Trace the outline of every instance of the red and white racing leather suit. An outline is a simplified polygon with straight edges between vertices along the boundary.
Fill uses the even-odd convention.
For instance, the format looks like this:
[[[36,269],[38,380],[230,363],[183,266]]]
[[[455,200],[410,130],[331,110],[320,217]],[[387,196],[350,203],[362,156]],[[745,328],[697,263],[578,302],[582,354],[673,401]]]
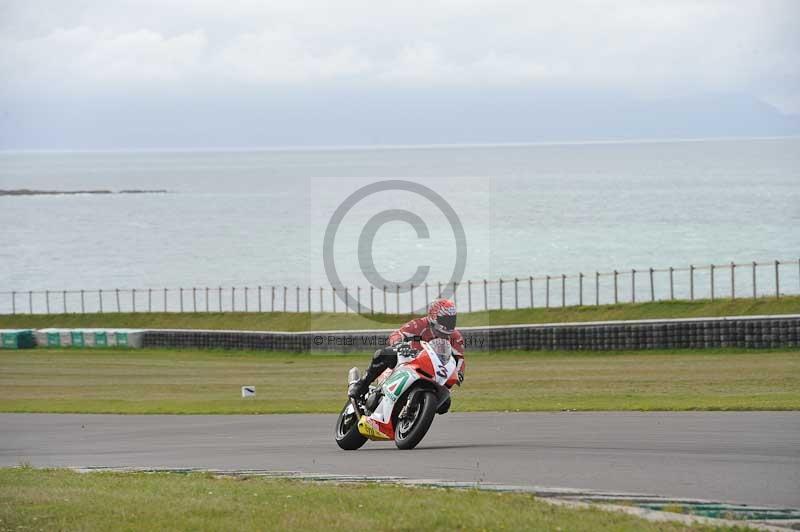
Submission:
[[[392,333],[388,338],[387,345],[392,346],[399,342],[404,341],[410,342],[413,349],[421,352],[422,348],[420,341],[424,341],[429,342],[436,337],[432,331],[427,317],[422,317],[410,321]],[[461,359],[461,372],[464,373],[465,365],[464,353],[465,349],[465,343],[462,335],[457,329],[449,336],[449,341],[453,349],[453,355],[456,359],[457,364]]]
[[[408,322],[389,336],[386,346],[376,351],[364,375],[357,381],[351,384],[348,393],[351,397],[357,397],[366,392],[368,385],[384,371],[388,368],[394,368],[398,361],[397,353],[393,346],[398,343],[405,341],[410,343],[412,349],[422,351],[421,341],[430,341],[436,338],[431,328],[427,317],[422,317]],[[464,353],[465,343],[460,331],[454,330],[448,339],[453,349],[453,355],[457,363],[461,363],[459,374],[459,383],[463,380],[465,366]],[[445,407],[440,413],[446,412],[449,407],[449,400]]]

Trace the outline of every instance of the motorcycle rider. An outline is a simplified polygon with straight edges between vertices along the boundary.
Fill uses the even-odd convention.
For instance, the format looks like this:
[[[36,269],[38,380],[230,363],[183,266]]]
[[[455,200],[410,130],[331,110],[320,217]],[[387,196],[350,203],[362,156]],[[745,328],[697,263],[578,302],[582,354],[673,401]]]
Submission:
[[[461,367],[458,374],[459,384],[463,382],[465,365],[464,360],[464,339],[460,332],[455,329],[457,316],[455,303],[448,299],[437,299],[430,304],[427,315],[410,321],[395,331],[389,336],[386,347],[380,349],[375,352],[367,370],[362,378],[350,384],[348,395],[354,398],[358,398],[366,392],[370,383],[388,368],[395,368],[399,356],[409,356],[422,349],[421,341],[429,342],[435,338],[442,338],[448,340],[453,349],[453,355],[457,362],[461,360]],[[439,413],[445,413],[451,404],[449,400],[439,409]]]

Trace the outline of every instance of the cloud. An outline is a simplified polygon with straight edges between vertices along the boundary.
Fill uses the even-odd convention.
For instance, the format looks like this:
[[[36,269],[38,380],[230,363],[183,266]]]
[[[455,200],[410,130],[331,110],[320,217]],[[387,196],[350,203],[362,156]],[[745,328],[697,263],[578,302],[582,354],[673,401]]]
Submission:
[[[7,87],[58,91],[62,85],[73,90],[101,90],[108,85],[195,87],[199,84],[316,87],[319,83],[346,84],[359,88],[404,87],[417,88],[495,86],[624,91],[641,98],[658,98],[718,92],[751,95],[787,113],[800,113],[800,3],[789,0],[758,2],[698,1],[578,1],[546,5],[519,0],[499,1],[479,0],[381,4],[361,0],[286,2],[248,0],[224,3],[208,0],[157,2],[153,0],[78,0],[74,1],[9,0],[0,9],[0,80]]]
[[[266,30],[256,33],[248,33],[237,36],[209,58],[210,71],[218,75],[238,81],[292,83],[352,77],[369,69],[370,63],[368,58],[350,45],[331,50],[314,50],[306,47],[304,42],[290,31]]]
[[[1,43],[5,52],[0,66],[8,82],[60,84],[119,82],[159,82],[180,80],[199,68],[207,48],[207,39],[201,30],[174,36],[166,36],[151,30],[144,29],[122,33],[101,31],[86,27],[77,27],[68,29],[57,29],[42,37]]]

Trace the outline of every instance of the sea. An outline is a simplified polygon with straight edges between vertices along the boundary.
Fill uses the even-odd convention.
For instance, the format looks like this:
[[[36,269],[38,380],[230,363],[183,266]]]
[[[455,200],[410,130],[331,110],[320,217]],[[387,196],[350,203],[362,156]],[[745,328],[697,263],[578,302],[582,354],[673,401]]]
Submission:
[[[774,290],[771,263],[776,260],[796,262],[784,265],[781,291],[800,292],[800,138],[778,138],[477,146],[431,146],[374,148],[83,152],[0,152],[0,188],[58,191],[107,190],[166,190],[162,193],[0,196],[0,312],[10,312],[8,292],[16,292],[15,311],[28,311],[28,291],[169,290],[185,289],[212,290],[262,286],[266,294],[276,286],[279,310],[284,293],[289,308],[317,307],[322,287],[324,307],[333,303],[327,292],[333,284],[365,296],[371,285],[379,307],[386,284],[390,306],[397,302],[396,285],[415,284],[416,307],[423,304],[422,284],[429,283],[429,297],[456,280],[460,307],[500,306],[499,279],[503,279],[503,306],[528,306],[533,282],[534,304],[560,305],[563,274],[567,303],[612,299],[612,272],[618,270],[618,298],[668,298],[667,269],[673,266],[673,297],[688,296],[688,266],[696,266],[695,297],[710,296],[709,264],[717,264],[717,295],[729,293],[730,274],[723,265],[758,263],[758,292]],[[742,295],[752,291],[752,272],[744,265],[735,272]],[[211,306],[231,304],[229,292],[224,299],[215,295]],[[655,268],[656,286],[651,294],[648,268]],[[411,296],[403,287],[403,306]]]

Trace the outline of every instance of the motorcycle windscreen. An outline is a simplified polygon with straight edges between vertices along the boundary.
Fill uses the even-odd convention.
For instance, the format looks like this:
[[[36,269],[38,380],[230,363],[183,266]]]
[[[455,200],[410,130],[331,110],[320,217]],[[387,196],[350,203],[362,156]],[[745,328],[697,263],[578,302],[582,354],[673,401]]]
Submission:
[[[450,360],[452,349],[449,340],[444,339],[440,338],[437,338],[430,341],[429,344],[431,348],[438,357],[442,364],[446,364]]]

